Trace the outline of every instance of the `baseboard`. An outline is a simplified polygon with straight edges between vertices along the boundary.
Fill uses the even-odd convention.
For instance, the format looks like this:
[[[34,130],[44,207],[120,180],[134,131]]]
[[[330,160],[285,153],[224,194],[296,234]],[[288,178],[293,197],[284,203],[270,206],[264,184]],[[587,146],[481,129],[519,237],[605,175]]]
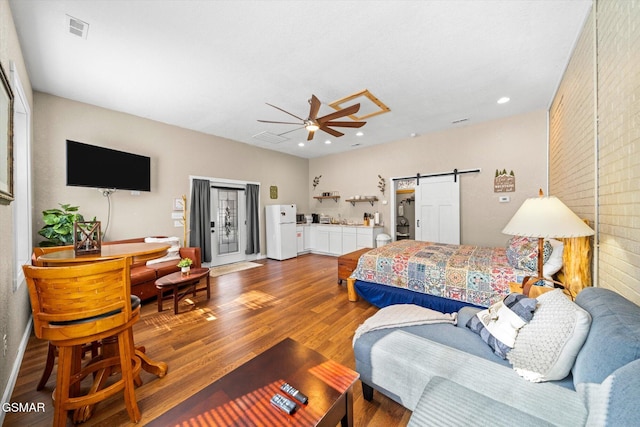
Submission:
[[[3,393],[2,400],[0,403],[1,406],[9,402],[15,386],[21,365],[28,343],[30,335],[31,335],[33,319],[31,315],[28,321],[21,341],[18,350],[7,384]],[[0,410],[0,425],[4,425],[5,412]]]

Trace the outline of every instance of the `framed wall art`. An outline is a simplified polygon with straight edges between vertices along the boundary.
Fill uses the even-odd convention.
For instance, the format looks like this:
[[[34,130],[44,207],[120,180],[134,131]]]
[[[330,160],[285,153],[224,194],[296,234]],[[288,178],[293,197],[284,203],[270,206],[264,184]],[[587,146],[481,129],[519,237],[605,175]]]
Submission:
[[[13,201],[13,112],[13,94],[6,75],[1,64],[0,65],[0,141],[0,201],[9,202]]]

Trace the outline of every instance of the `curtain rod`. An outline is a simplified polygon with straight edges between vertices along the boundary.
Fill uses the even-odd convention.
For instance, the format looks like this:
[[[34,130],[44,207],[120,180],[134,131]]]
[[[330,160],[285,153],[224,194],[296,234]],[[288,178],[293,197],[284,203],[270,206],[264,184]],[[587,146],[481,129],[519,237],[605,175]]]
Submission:
[[[426,178],[440,176],[454,175],[454,182],[457,182],[457,176],[461,174],[472,173],[478,173],[482,171],[479,167],[478,169],[474,169],[462,170],[455,169],[450,172],[437,173],[427,174],[422,174],[418,173],[414,176],[401,177],[397,178],[392,178],[393,181],[407,179],[416,178],[419,185],[420,178]]]

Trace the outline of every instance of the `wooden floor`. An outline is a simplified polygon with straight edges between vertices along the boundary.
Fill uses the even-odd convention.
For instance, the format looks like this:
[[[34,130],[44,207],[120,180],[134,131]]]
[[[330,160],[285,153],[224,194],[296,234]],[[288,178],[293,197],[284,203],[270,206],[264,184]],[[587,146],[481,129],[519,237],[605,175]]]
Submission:
[[[346,286],[337,284],[337,258],[317,255],[304,255],[287,261],[262,260],[264,266],[234,273],[211,279],[212,298],[208,302],[203,294],[194,298],[195,306],[183,301],[179,308],[185,311],[174,316],[171,302],[166,300],[163,313],[158,313],[155,300],[143,304],[141,320],[133,327],[136,344],[145,346],[150,358],[168,363],[169,373],[162,379],[143,372],[144,384],[136,389],[137,400],[142,414],[140,425],[144,425],[230,371],[286,337],[291,338],[352,369],[356,367],[351,343],[355,328],[378,310],[366,302],[348,303]],[[50,426],[53,420],[52,391],[55,384],[55,370],[44,390],[37,392],[36,387],[44,366],[47,344],[31,336],[10,402],[45,403],[45,413],[6,413],[4,426]],[[356,426],[406,426],[411,412],[375,391],[373,402],[364,401],[358,381],[354,394],[354,417]],[[96,414],[83,426],[98,426],[137,425],[130,422],[120,394],[96,406]]]

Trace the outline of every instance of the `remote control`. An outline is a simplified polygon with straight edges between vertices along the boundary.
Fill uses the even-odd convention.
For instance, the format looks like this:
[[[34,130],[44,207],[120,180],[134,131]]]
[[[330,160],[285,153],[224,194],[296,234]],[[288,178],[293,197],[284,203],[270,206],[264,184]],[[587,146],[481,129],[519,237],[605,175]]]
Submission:
[[[271,404],[281,410],[290,415],[296,412],[297,406],[292,400],[288,399],[283,396],[279,394],[275,394],[270,400]]]
[[[281,390],[288,394],[297,400],[304,404],[306,404],[308,400],[307,396],[306,396],[298,390],[289,384],[285,383],[281,386]]]

